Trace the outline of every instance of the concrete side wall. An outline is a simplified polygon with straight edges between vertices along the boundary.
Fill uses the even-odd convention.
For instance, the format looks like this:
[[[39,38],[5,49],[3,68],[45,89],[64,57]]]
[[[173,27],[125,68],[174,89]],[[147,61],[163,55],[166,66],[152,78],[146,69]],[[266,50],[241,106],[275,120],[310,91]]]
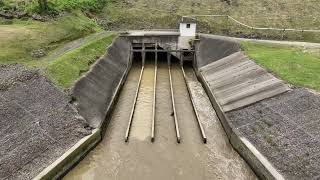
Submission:
[[[196,44],[197,60],[196,64],[196,68],[200,68],[210,63],[218,60],[228,56],[236,52],[240,51],[240,45],[234,40],[229,39],[231,38],[226,38],[217,36],[205,35],[201,34],[200,36],[199,34],[200,41]]]
[[[245,137],[241,136],[237,129],[232,127],[228,118],[224,113],[228,110],[245,106],[249,104],[271,96],[265,94],[264,92],[271,92],[271,89],[277,91],[277,94],[287,91],[289,88],[283,83],[279,81],[281,87],[279,90],[278,86],[269,88],[260,88],[260,86],[255,86],[260,83],[256,79],[259,74],[259,77],[263,76],[262,80],[275,79],[275,78],[253,62],[240,52],[240,47],[238,43],[227,38],[207,35],[200,35],[200,42],[196,43],[197,58],[194,64],[198,77],[205,89],[216,112],[221,122],[232,145],[235,149],[246,161],[249,164],[260,179],[277,179],[282,180],[283,177],[273,166]],[[269,87],[267,82],[262,85],[262,87]],[[228,105],[232,102],[232,107]],[[247,89],[248,85],[252,88]],[[236,102],[240,102],[237,104],[233,104]]]
[[[198,70],[197,75],[199,79],[206,91],[213,106],[222,125],[228,137],[230,142],[233,147],[244,159],[248,163],[252,169],[260,179],[267,180],[283,180],[282,176],[264,156],[258,152],[254,146],[245,138],[239,135],[239,132],[231,126],[230,121],[224,112],[222,108],[216,100],[216,98],[210,88],[209,84],[205,80],[202,74]]]
[[[87,121],[93,128],[101,127],[108,112],[112,105],[118,90],[123,82],[122,82],[127,73],[131,63],[130,60],[130,54],[131,44],[126,39],[122,37],[118,37],[108,49],[106,54],[102,57],[94,64],[89,72],[79,80],[75,84],[72,90],[72,96],[75,101],[74,103],[76,106],[79,112]]]

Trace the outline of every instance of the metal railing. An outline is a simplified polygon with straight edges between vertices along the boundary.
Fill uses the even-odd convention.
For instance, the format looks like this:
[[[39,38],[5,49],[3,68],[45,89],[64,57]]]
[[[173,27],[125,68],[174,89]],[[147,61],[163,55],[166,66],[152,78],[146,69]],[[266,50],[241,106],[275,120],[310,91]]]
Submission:
[[[241,22],[240,21],[236,19],[231,16],[227,15],[185,15],[187,16],[182,16],[182,21],[184,17],[185,18],[192,18],[196,19],[196,17],[224,17],[231,20],[236,23],[247,28],[254,30],[272,30],[285,32],[284,31],[301,32],[311,32],[320,33],[320,31],[318,28],[317,30],[313,29],[301,29],[285,28],[281,28],[265,27],[266,28],[261,27],[257,27],[251,26]]]

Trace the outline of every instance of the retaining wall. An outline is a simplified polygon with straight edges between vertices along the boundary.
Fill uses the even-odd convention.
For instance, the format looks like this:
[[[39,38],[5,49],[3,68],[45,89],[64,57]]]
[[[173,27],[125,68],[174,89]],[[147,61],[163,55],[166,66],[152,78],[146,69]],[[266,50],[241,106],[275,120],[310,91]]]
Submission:
[[[123,80],[126,75],[127,74],[131,64],[130,59],[130,53],[131,45],[128,40],[123,37],[119,37],[114,40],[112,45],[108,48],[107,53],[94,64],[89,72],[76,82],[72,90],[72,97],[77,108],[79,112],[87,121],[93,128],[101,127],[103,124],[107,114],[110,109],[112,105],[117,92],[121,86],[124,81]]]
[[[101,141],[104,133],[104,129],[108,123],[108,117],[111,113],[114,104],[122,86],[124,83],[131,66],[130,52],[131,44],[125,37],[117,37],[108,49],[106,54],[102,57],[91,67],[90,71],[76,82],[72,89],[72,93],[71,94],[73,102],[77,108],[80,115],[82,115],[90,125],[95,128],[91,134],[83,138],[67,151],[59,158],[35,177],[32,179],[36,180],[59,179],[64,175],[88,153],[92,149]]]
[[[227,38],[217,36],[205,35],[202,34],[199,41],[195,44],[196,52],[196,59],[194,63],[197,75],[200,81],[203,85],[218,116],[225,130],[230,142],[235,149],[246,161],[251,167],[259,178],[264,179],[283,179],[283,177],[263,155],[255,148],[253,144],[244,137],[240,135],[237,129],[232,127],[228,118],[225,114],[225,111],[219,102],[216,93],[216,89],[212,87],[215,82],[206,80],[208,79],[205,73],[202,72],[201,68],[214,62],[216,62],[222,59],[228,59],[227,57],[240,52],[240,46],[237,42]],[[212,72],[213,74],[217,71],[213,70]],[[251,81],[250,77],[248,80]]]
[[[240,51],[240,47],[239,42],[238,44],[236,40],[229,39],[231,38],[226,38],[219,36],[201,34],[200,36],[199,34],[199,40],[200,40],[196,45],[197,59],[196,64],[196,68],[200,68],[208,64],[228,56],[236,52]]]

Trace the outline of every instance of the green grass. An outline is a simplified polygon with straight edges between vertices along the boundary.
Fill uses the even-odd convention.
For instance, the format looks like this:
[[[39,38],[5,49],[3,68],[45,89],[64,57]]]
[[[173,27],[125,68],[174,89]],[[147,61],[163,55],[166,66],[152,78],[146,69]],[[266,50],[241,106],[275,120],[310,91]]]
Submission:
[[[77,79],[84,73],[88,71],[90,67],[99,57],[105,53],[107,48],[112,42],[112,41],[116,36],[116,34],[111,34],[104,38],[90,42],[75,50],[64,55],[53,62],[47,65],[46,74],[50,79],[60,87],[65,88],[70,88]]]
[[[32,20],[25,21],[19,20],[13,20],[12,24],[8,25],[0,25],[0,64],[17,63],[28,63],[29,61],[38,60],[32,57],[32,52],[41,49],[48,53],[57,48],[71,41],[85,36],[101,30],[92,20],[86,17],[80,13],[72,13],[67,15],[48,22],[40,22]]]
[[[260,65],[264,67],[280,78],[296,86],[302,87],[306,87],[320,92],[320,57],[306,52],[304,52],[300,49],[288,47],[276,46],[243,42],[242,45],[244,51],[249,57]]]

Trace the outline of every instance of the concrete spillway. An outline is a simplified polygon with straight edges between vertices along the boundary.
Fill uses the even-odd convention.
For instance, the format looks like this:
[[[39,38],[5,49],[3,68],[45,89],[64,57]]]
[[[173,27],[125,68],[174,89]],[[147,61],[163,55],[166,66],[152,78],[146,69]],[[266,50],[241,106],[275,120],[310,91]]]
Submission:
[[[201,34],[189,44],[191,49],[179,48],[179,33],[142,32],[121,36],[115,39],[105,55],[95,62],[89,71],[76,82],[69,97],[57,88],[38,72],[26,69],[20,65],[4,65],[0,67],[0,179],[62,179],[113,179],[258,179],[320,179],[320,142],[319,138],[320,94],[304,88],[296,88],[277,78],[251,60],[242,53],[238,42],[231,38]]]
[[[196,119],[188,93],[180,65],[176,63],[172,65],[172,77],[177,113],[182,140],[180,144],[177,144],[175,138],[175,129],[173,121],[170,93],[168,71],[168,64],[164,61],[159,61],[156,94],[157,103],[156,106],[156,133],[156,138],[154,143],[150,143],[150,133],[152,110],[151,110],[153,86],[154,61],[147,61],[145,67],[145,71],[143,75],[135,112],[133,119],[129,142],[125,143],[123,137],[125,130],[128,121],[136,87],[140,72],[140,65],[134,64],[130,71],[127,79],[113,113],[103,141],[83,160],[70,172],[63,179],[160,179],[252,179],[256,179],[255,175],[248,166],[242,159],[232,148],[201,85],[197,81],[195,75],[191,67],[185,68],[187,77],[189,83],[193,84],[194,93],[198,98],[197,106],[200,110],[200,115],[206,131],[208,140],[207,144],[202,143]]]
[[[98,61],[86,75],[77,82],[72,91],[74,102],[80,113],[95,130],[77,150],[81,152],[79,159],[102,139],[101,143],[94,149],[75,167],[63,178],[68,179],[257,179],[256,175],[263,179],[282,179],[283,177],[256,147],[256,142],[248,141],[247,134],[239,132],[238,126],[234,126],[234,119],[229,119],[228,115],[232,112],[274,96],[284,93],[290,89],[288,85],[273,76],[242,54],[238,43],[230,39],[214,36],[200,35],[200,38],[194,41],[191,49],[178,49],[178,33],[159,33],[136,34],[126,35],[118,38],[109,49],[107,54]],[[63,173],[55,168],[56,177]],[[71,167],[67,160],[57,162],[64,162]]]

